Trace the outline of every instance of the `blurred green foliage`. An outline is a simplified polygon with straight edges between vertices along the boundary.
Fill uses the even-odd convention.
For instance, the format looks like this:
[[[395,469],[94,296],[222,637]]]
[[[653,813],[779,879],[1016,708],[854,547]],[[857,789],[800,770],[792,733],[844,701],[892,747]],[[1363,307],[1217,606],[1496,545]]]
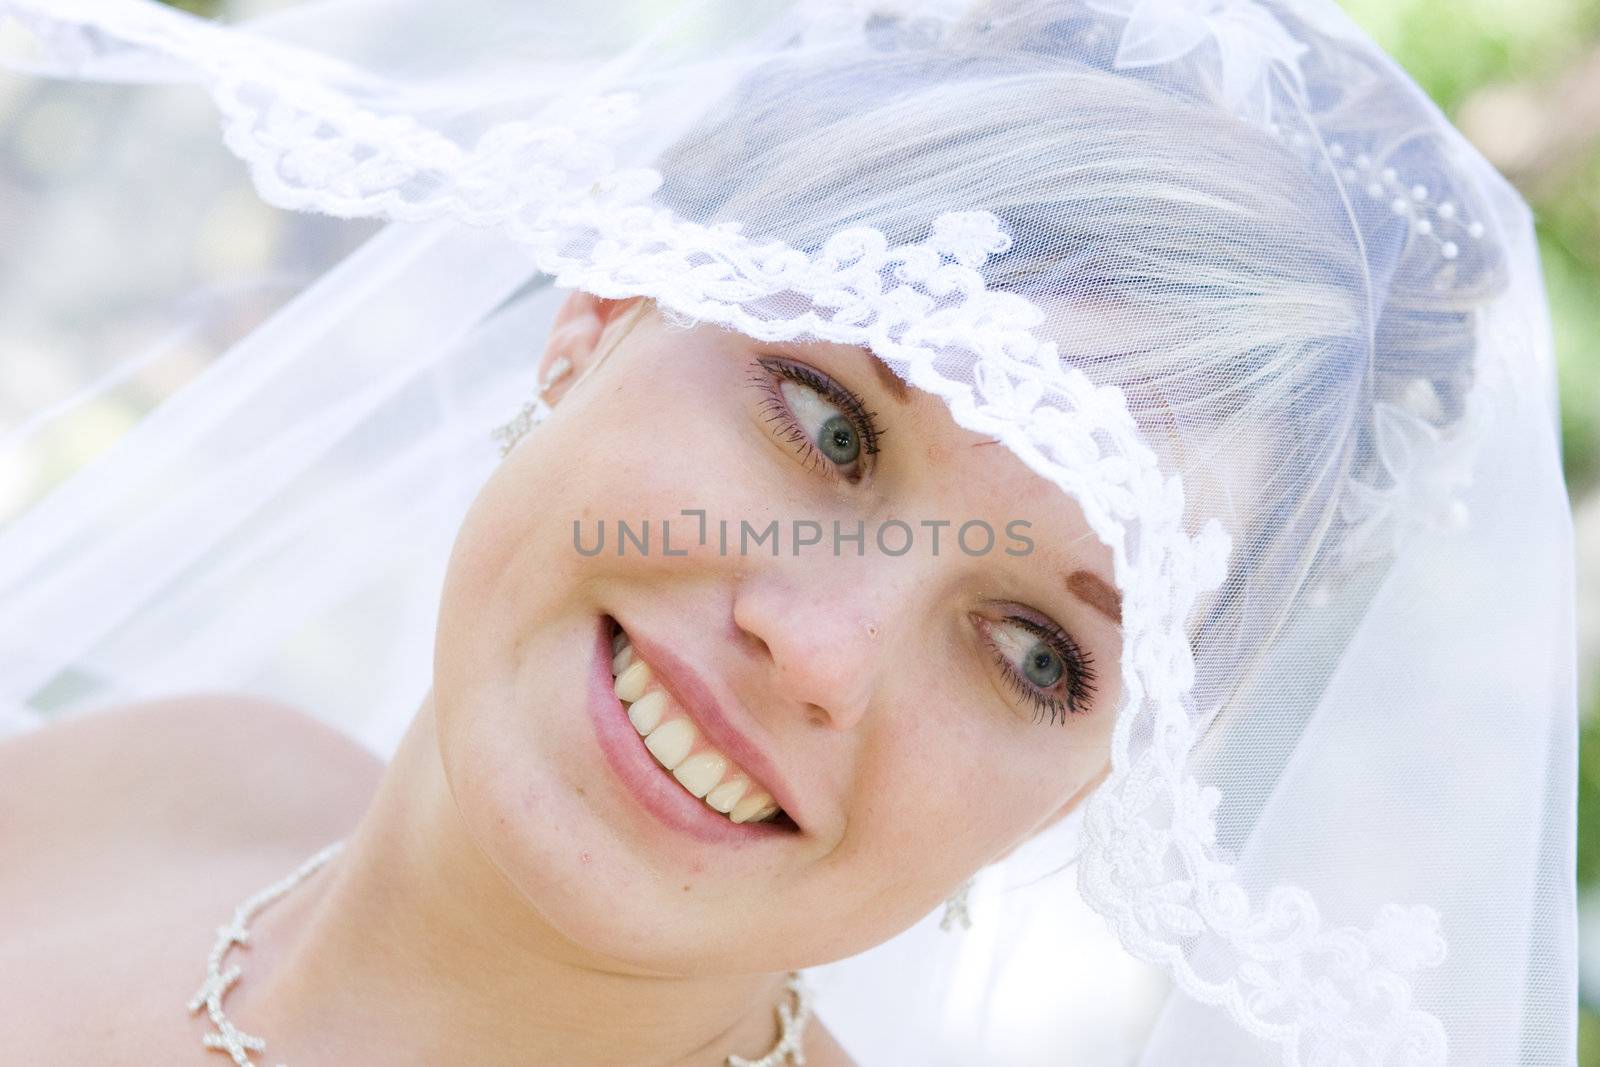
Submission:
[[[1600,26],[1600,4],[1592,0],[1340,0],[1342,7],[1415,78],[1441,108],[1451,114],[1477,89],[1495,83],[1541,80],[1561,70],[1593,46]]]
[[[216,17],[224,6],[219,0],[162,0],[167,4],[194,14],[209,18]]]

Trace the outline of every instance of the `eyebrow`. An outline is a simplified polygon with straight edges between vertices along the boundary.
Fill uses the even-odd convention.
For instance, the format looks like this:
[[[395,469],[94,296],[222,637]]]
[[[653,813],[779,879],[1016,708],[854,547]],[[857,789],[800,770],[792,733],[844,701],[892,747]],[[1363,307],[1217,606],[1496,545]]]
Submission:
[[[1098,576],[1086,570],[1077,570],[1067,577],[1066,585],[1073,594],[1119,625],[1121,624],[1121,598],[1119,593]]]
[[[892,369],[874,354],[868,353],[868,359],[881,385],[895,400],[905,404],[909,399],[909,386]]]
[[[1070,592],[1119,626],[1122,620],[1120,593],[1098,576],[1088,570],[1076,570],[1066,578],[1066,585]],[[907,384],[875,354],[869,353],[868,359],[882,387],[898,401],[903,403],[909,401],[909,390]],[[976,444],[997,444],[999,439],[989,439]]]

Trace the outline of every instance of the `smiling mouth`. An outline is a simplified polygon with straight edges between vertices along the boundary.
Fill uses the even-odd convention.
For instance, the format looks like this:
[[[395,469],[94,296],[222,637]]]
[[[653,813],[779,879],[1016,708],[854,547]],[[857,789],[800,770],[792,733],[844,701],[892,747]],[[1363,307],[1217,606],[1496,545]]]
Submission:
[[[762,784],[721,752],[704,741],[697,727],[677,701],[656,681],[650,665],[641,658],[616,620],[609,618],[613,657],[611,665],[615,694],[654,760],[690,795],[735,824],[759,822],[794,830],[799,828],[777,804]]]

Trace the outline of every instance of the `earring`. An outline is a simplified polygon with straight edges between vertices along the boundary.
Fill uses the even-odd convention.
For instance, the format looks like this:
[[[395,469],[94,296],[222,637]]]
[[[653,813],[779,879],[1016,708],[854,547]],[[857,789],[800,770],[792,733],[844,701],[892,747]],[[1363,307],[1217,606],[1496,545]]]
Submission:
[[[523,406],[513,419],[492,431],[491,437],[501,443],[500,457],[506,457],[517,443],[531,428],[544,420],[553,411],[544,397],[557,382],[566,377],[574,369],[571,361],[563,355],[553,362],[541,382],[538,396]]]
[[[541,383],[541,394],[553,387],[555,383],[559,381],[572,371],[573,365],[568,357],[562,356],[552,362]]]
[[[968,894],[974,881],[970,877],[959,886],[951,897],[946,901],[945,910],[940,922],[940,929],[949,932],[957,922],[963,929],[969,929],[972,925],[968,908]]]

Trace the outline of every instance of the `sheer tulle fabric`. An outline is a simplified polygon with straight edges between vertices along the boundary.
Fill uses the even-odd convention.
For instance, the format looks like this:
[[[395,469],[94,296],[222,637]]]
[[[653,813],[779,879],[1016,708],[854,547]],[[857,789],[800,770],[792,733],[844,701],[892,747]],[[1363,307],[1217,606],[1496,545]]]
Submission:
[[[973,930],[955,939],[922,926],[863,956],[816,969],[819,1008],[863,1063],[1020,1063],[1018,1014],[1050,1015],[1052,977],[1076,966],[1051,910],[1067,879],[1173,987],[1138,1062],[1340,1064],[1569,1063],[1574,1027],[1573,811],[1575,697],[1570,527],[1560,474],[1548,329],[1526,208],[1409,81],[1329,4],[1104,0],[920,5],[713,2],[677,5],[318,3],[232,27],[206,23],[148,3],[8,3],[10,64],[37,77],[40,94],[176,94],[211,101],[258,197],[297,213],[293,262],[246,326],[191,344],[206,357],[135,425],[0,526],[0,704],[20,719],[201,686],[251,689],[294,701],[386,751],[427,688],[439,580],[460,516],[499,456],[488,433],[533,394],[533,357],[564,287],[653,298],[668,313],[765,337],[859,343],[1072,497],[1114,557],[1124,608],[1123,692],[1110,777],[1075,819],[979,877]],[[85,379],[7,434],[6,449],[40,449],[63,437],[157,348],[137,343],[91,357]],[[182,159],[145,159],[101,185],[182,168]]]

